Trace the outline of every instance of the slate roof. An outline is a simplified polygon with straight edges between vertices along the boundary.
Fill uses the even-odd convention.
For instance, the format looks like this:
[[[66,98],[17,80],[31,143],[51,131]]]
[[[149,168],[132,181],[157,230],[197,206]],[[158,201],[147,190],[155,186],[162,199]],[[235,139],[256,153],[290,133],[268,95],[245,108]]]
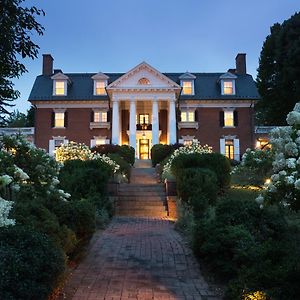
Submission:
[[[191,73],[196,76],[194,85],[195,91],[195,95],[181,95],[179,99],[186,100],[256,100],[260,98],[254,81],[251,75],[237,75],[236,84],[236,95],[221,95],[221,90],[219,81],[219,77],[225,73]],[[68,86],[68,96],[53,96],[53,81],[50,76],[41,75],[37,77],[35,81],[29,97],[29,101],[40,100],[107,100],[109,99],[107,95],[103,96],[97,96],[93,95],[93,80],[90,78],[97,73],[63,73],[70,78],[72,84]],[[180,84],[180,80],[179,77],[184,73],[162,73],[165,75],[176,83]],[[103,73],[109,76],[108,84],[109,84],[125,74],[123,73]]]

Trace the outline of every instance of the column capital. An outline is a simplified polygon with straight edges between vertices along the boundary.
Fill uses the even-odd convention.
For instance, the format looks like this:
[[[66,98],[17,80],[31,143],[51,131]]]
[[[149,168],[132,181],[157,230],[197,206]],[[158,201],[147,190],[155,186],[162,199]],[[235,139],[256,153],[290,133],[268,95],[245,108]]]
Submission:
[[[158,102],[158,96],[154,96],[152,100],[154,102]]]

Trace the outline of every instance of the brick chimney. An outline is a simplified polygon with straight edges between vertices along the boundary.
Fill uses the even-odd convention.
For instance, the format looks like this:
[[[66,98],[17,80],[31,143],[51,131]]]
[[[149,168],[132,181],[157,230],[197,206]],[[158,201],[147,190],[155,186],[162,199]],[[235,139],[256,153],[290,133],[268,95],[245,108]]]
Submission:
[[[245,75],[246,73],[246,54],[244,53],[238,53],[236,57],[236,74]]]
[[[43,54],[43,67],[42,74],[47,76],[51,76],[53,73],[53,60],[54,60],[52,56],[49,54]]]

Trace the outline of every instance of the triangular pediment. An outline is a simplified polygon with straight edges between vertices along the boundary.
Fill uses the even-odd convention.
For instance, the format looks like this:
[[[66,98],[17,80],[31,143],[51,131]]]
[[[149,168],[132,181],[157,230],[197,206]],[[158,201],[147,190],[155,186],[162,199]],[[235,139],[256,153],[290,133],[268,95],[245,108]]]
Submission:
[[[191,80],[197,79],[196,78],[196,76],[188,72],[187,72],[183,74],[178,78],[182,80],[182,79]]]
[[[135,67],[110,84],[108,85],[107,89],[116,89],[125,88],[144,89],[161,88],[165,88],[180,89],[181,87],[176,83],[160,72],[145,62],[143,62]]]
[[[56,80],[69,80],[69,77],[66,75],[60,72],[59,72],[55,74],[51,77],[51,79]]]
[[[105,74],[101,72],[100,72],[96,74],[91,77],[93,80],[108,80],[109,78],[110,77]]]
[[[219,77],[220,81],[222,79],[235,79],[238,77],[230,72],[227,72],[223,74]]]

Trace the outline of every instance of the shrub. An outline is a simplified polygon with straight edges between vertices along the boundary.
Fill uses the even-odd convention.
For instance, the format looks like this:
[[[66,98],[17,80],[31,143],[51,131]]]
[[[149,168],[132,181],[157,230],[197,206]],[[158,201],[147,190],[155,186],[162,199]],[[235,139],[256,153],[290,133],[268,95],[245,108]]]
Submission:
[[[215,173],[217,177],[218,187],[222,189],[228,188],[230,184],[230,171],[231,169],[229,160],[221,154],[217,153],[194,153],[186,154],[184,153],[177,156],[172,160],[171,169],[172,172],[177,178],[184,168],[205,168],[209,169]]]
[[[87,198],[91,195],[96,194],[107,195],[107,185],[108,181],[112,174],[111,168],[100,160],[90,160],[86,161],[76,160],[69,160],[71,161],[66,161],[64,165],[59,174],[60,185],[63,189],[72,194],[72,199],[78,199]]]
[[[44,235],[20,226],[9,227],[0,229],[0,299],[47,299],[52,290],[55,286],[59,277],[63,272],[65,263],[63,252]]]
[[[193,209],[194,214],[196,217],[200,216],[204,213],[207,208],[209,203],[211,204],[215,202],[217,194],[217,182],[216,175],[212,171],[208,169],[196,168],[189,168],[181,170],[181,171],[177,178],[177,192],[182,201],[189,204]]]
[[[110,144],[106,144],[104,145],[98,145],[92,148],[91,150],[96,153],[103,155],[116,154],[120,155],[122,158],[130,164],[133,165],[135,161],[135,151],[133,147],[126,145],[121,145],[123,146]]]
[[[113,154],[108,154],[108,158],[109,157],[113,160],[120,166],[120,170],[121,174],[126,176],[129,180],[130,177],[131,165],[117,153],[111,153]]]
[[[155,166],[160,163],[174,151],[171,145],[159,144],[155,144],[151,149],[151,153],[152,165]]]

